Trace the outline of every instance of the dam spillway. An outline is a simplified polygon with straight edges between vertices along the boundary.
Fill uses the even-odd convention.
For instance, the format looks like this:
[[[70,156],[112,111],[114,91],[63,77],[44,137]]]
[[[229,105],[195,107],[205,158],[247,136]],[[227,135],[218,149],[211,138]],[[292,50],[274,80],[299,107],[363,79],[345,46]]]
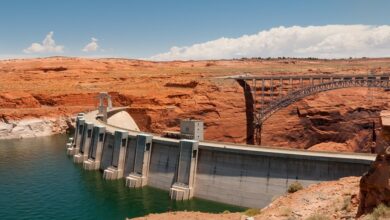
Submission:
[[[110,108],[107,112],[107,121],[102,120],[98,110],[79,115],[76,120],[76,126],[74,138],[68,146],[68,154],[73,155],[75,163],[83,163],[84,168],[90,170],[102,170],[104,178],[108,180],[112,179],[125,178],[127,187],[138,187],[149,186],[169,191],[171,199],[178,200],[184,200],[195,197],[239,206],[261,208],[269,204],[274,197],[284,194],[291,183],[298,181],[305,186],[323,181],[336,180],[343,177],[352,176],[360,176],[367,171],[375,156],[368,154],[318,152],[260,147],[252,147],[247,145],[169,138],[159,136],[110,124],[109,118],[117,113],[126,110],[123,108]]]

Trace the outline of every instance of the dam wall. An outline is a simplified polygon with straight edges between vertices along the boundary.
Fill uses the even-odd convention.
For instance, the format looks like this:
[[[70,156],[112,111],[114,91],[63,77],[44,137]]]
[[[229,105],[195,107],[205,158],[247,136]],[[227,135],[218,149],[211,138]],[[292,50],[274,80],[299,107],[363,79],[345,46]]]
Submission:
[[[198,164],[196,175],[196,185],[195,196],[201,198],[243,206],[250,207],[263,207],[270,203],[274,197],[285,193],[292,182],[299,181],[303,186],[324,181],[336,180],[342,177],[351,176],[359,176],[368,170],[368,165],[363,161],[359,161],[331,158],[324,158],[315,156],[297,155],[291,155],[280,153],[271,153],[240,151],[225,151],[221,149],[216,149],[206,145],[200,145]]]
[[[95,147],[102,146],[101,155],[85,152],[86,146],[78,147],[74,157],[85,158],[84,163],[99,161],[100,165],[94,168],[104,172],[104,178],[109,179],[125,178],[127,187],[141,187],[146,185],[169,191],[172,199],[179,200],[189,199],[195,197],[245,207],[261,208],[270,203],[274,197],[285,194],[290,184],[297,181],[306,186],[324,181],[336,180],[342,177],[353,176],[360,176],[367,171],[375,156],[366,154],[316,152],[260,147],[253,147],[228,143],[207,142],[190,140],[181,140],[166,138],[150,134],[122,129],[95,119],[95,113],[91,112],[82,117],[78,117],[78,124],[93,124],[101,129],[92,129],[88,126],[82,126],[82,133],[77,126],[75,134],[83,134],[75,138],[75,143],[90,144],[89,151],[95,152]],[[89,134],[87,129],[94,131],[104,131],[105,135],[98,140],[100,135]],[[89,156],[79,156],[84,153]],[[102,144],[97,144],[100,140]],[[78,140],[82,138],[87,140]]]

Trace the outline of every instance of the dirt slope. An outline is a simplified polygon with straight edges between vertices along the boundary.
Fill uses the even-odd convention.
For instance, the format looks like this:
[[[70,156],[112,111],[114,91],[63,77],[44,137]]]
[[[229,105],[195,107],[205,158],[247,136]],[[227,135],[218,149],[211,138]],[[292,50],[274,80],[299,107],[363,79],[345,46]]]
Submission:
[[[313,219],[354,219],[357,212],[359,201],[359,183],[360,177],[347,177],[336,181],[332,181],[315,184],[294,193],[279,197],[268,206],[261,210],[261,213],[255,216],[254,219],[259,220],[280,220],[307,219],[311,217]],[[214,214],[195,212],[170,212],[172,213],[153,214],[136,219],[142,220],[173,219],[186,219],[190,220],[203,219],[245,219],[244,213]]]
[[[360,177],[346,177],[348,178],[343,178],[337,181],[330,181],[312,185],[307,188],[285,196],[280,197],[277,199],[264,209],[260,215],[258,215],[256,219],[305,219],[314,216],[326,217],[329,219],[353,219],[356,215],[359,202],[359,183]]]

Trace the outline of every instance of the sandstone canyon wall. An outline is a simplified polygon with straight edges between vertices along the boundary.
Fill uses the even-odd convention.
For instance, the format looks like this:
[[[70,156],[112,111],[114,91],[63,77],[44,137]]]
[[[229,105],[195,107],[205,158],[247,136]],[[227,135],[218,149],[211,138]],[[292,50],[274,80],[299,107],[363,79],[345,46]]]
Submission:
[[[19,60],[4,60],[0,62],[0,137],[19,137],[21,132],[27,130],[30,136],[62,132],[71,125],[73,116],[78,112],[93,109],[97,104],[96,96],[101,91],[107,91],[112,95],[115,106],[130,106],[129,110],[142,130],[158,133],[162,133],[167,130],[178,130],[179,119],[192,118],[205,120],[205,138],[209,140],[242,143],[246,142],[246,116],[244,94],[239,84],[232,80],[225,80],[216,77],[246,73],[256,75],[291,74],[366,73],[372,71],[379,73],[390,72],[390,59],[322,60],[289,59],[283,60],[225,60],[217,61],[157,62],[117,59],[88,59],[57,57],[50,58]],[[377,122],[376,130],[380,129],[379,122],[379,110],[388,109],[389,94],[380,90],[374,90],[372,99],[367,98],[368,88],[355,88],[330,91],[310,96],[276,113],[264,124],[262,139],[264,145],[322,150],[351,151],[367,151],[366,141],[372,138],[372,122]]]

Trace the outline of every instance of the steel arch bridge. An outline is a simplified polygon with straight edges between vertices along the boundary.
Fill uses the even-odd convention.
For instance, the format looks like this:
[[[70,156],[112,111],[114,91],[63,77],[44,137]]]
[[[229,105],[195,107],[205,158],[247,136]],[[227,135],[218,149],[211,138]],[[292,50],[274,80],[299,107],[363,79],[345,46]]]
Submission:
[[[261,144],[261,131],[263,123],[273,114],[279,110],[305,97],[321,92],[338,89],[355,87],[382,88],[390,91],[390,74],[385,74],[329,74],[307,75],[291,75],[269,76],[259,76],[243,75],[223,77],[226,79],[233,79],[237,81],[243,89],[245,98],[246,107],[247,129],[247,144]]]

